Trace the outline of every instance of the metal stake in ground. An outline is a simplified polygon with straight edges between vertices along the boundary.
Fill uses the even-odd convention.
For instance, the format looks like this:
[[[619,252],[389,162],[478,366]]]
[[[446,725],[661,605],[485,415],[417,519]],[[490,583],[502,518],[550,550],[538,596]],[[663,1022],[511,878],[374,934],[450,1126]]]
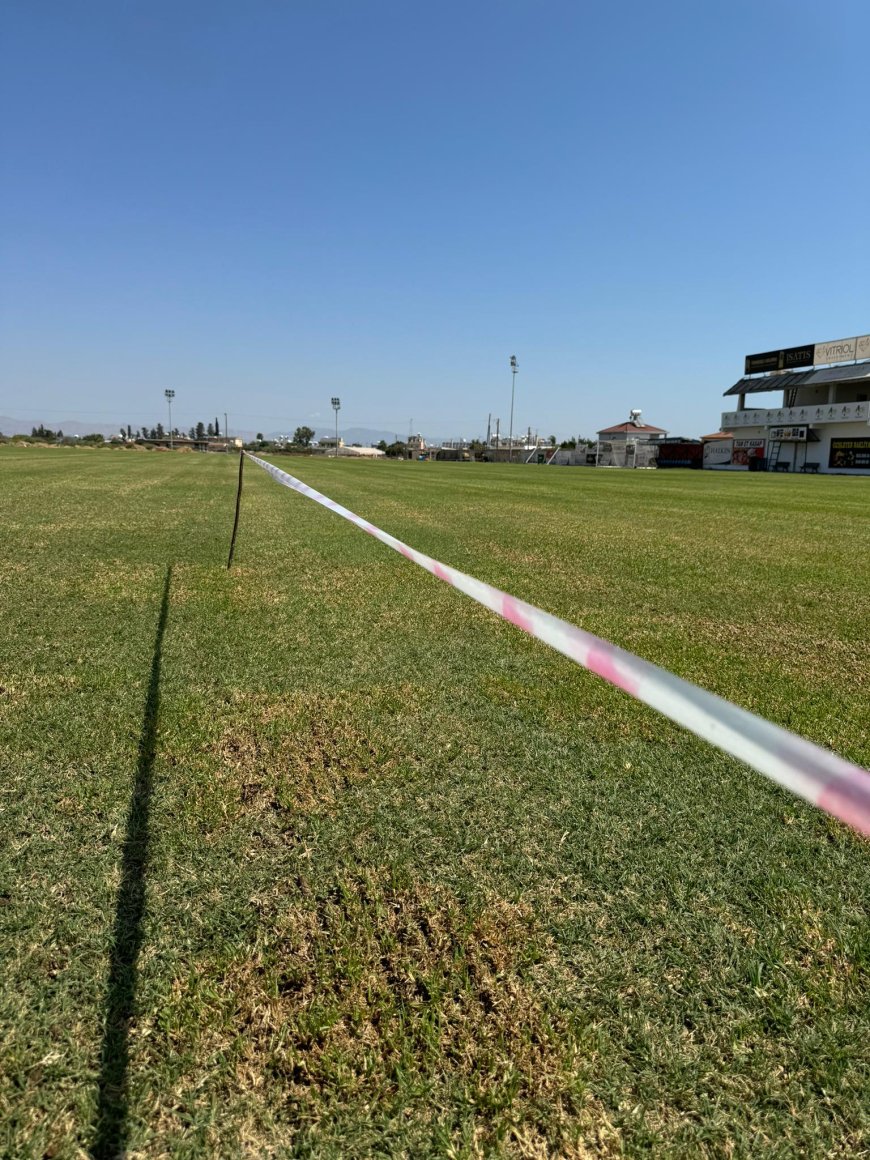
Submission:
[[[240,506],[243,482],[243,470],[245,458],[245,451],[240,449],[240,456],[237,493],[235,509],[235,515],[229,552],[227,564],[228,571],[232,565],[240,513]]]

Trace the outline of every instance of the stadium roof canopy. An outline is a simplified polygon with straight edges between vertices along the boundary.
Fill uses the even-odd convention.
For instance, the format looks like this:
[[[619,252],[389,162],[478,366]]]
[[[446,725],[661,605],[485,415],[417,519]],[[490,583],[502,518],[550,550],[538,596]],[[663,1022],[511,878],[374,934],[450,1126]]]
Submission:
[[[822,369],[752,377],[744,377],[723,393],[726,396],[750,394],[792,389],[803,386],[836,382],[861,381],[870,380],[870,361],[846,366],[831,367]]]

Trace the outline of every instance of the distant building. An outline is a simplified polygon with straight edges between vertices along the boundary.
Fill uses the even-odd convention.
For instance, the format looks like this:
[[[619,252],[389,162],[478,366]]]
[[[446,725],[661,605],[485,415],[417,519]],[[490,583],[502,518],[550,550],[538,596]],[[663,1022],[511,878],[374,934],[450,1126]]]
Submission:
[[[184,435],[175,435],[171,437],[166,434],[160,437],[150,438],[146,437],[130,441],[125,438],[125,442],[129,442],[152,445],[156,447],[202,451],[220,452],[237,451],[243,447],[243,439],[236,437],[215,436],[191,437]]]
[[[236,437],[215,436],[206,438],[206,450],[213,451],[240,450],[243,446],[243,439]]]
[[[345,445],[344,440],[339,436],[337,453],[339,457],[356,458],[379,458],[384,456],[384,452],[377,448],[372,447],[352,446]],[[311,447],[312,454],[332,456],[336,455],[336,437],[324,437]]]
[[[629,421],[608,427],[597,432],[600,441],[617,442],[624,442],[628,440],[646,443],[656,442],[667,437],[669,431],[642,422]]]
[[[870,475],[870,334],[852,338],[770,351],[746,357],[744,376],[723,393],[737,400],[737,410],[721,413],[722,429],[734,432],[730,462],[715,465],[733,470],[758,469]],[[747,407],[746,395],[782,391],[782,404],[776,408]]]
[[[586,458],[587,464],[601,467],[655,467],[659,444],[669,435],[667,430],[642,422],[641,410],[633,409],[628,420],[597,431],[598,441],[594,449],[590,449]]]
[[[371,459],[385,457],[385,452],[378,448],[374,447],[352,446],[340,446],[338,454],[342,457],[369,458]]]

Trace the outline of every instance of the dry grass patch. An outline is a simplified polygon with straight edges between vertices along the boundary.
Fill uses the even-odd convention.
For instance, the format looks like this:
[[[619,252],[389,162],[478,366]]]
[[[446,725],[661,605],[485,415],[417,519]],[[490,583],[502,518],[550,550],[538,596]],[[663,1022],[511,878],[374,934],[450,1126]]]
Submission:
[[[158,564],[136,565],[120,560],[94,561],[88,569],[82,573],[80,581],[76,585],[81,595],[88,599],[101,601],[106,600],[153,604],[155,590],[163,570]]]
[[[238,698],[244,708],[243,718],[225,726],[214,748],[224,784],[233,787],[244,810],[285,809],[301,812],[330,811],[347,788],[372,776],[383,776],[396,768],[400,756],[389,742],[382,718],[380,729],[373,729],[368,718],[374,703],[389,713],[387,694],[299,692],[278,698],[254,695]],[[393,693],[392,714],[398,717],[402,710],[397,691]]]
[[[234,565],[233,570],[228,574],[231,587],[231,598],[234,606],[242,612],[262,607],[275,607],[288,603],[288,592],[278,588],[269,582],[269,574],[262,567]]]
[[[80,683],[78,676],[64,673],[45,674],[35,673],[4,673],[0,670],[0,710],[16,708],[36,698],[43,698],[68,692],[77,687]]]
[[[340,873],[329,890],[315,894],[300,877],[294,904],[274,894],[255,900],[266,935],[257,952],[227,963],[219,973],[204,963],[175,987],[174,1005],[199,1004],[204,993],[214,997],[209,1024],[196,1053],[233,1063],[228,1080],[238,1100],[269,1108],[297,1140],[311,1133],[327,1139],[338,1120],[390,1108],[430,1144],[440,1140],[442,1154],[545,1156],[615,1155],[620,1141],[600,1108],[584,1090],[570,1028],[565,1017],[548,1008],[540,982],[546,945],[529,907],[493,896],[471,911],[451,892],[415,881],[401,885],[384,870]]]

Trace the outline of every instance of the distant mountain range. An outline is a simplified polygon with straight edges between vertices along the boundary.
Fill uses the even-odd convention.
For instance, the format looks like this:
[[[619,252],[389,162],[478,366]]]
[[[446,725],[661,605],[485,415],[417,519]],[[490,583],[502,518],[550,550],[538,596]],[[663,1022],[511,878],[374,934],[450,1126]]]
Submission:
[[[54,431],[61,430],[67,436],[82,436],[93,433],[98,433],[108,438],[119,433],[121,429],[120,420],[117,424],[95,423],[85,423],[71,419],[48,420],[44,418],[28,420],[16,419],[0,414],[0,433],[7,435],[29,435],[34,427],[38,427],[42,424]],[[253,440],[258,432],[252,431],[241,431],[232,429],[230,434],[240,437],[247,441]],[[132,429],[137,430],[135,424]]]
[[[16,419],[0,414],[0,433],[7,435],[29,435],[34,427],[38,427],[41,423],[53,430],[62,430],[66,436],[82,436],[97,432],[107,438],[119,433],[122,424],[86,423],[71,419],[48,420],[44,418],[28,420]],[[407,439],[407,433],[361,427],[339,428],[339,434],[346,444],[358,443],[364,446],[375,445],[382,440],[389,444],[397,440]],[[242,430],[231,427],[230,434],[241,438],[247,442],[254,440],[258,432],[253,430]],[[292,434],[292,429],[264,431],[266,439],[274,439]],[[317,428],[315,439],[334,437],[334,428]],[[442,438],[425,436],[428,444],[439,444]]]
[[[339,434],[346,444],[359,443],[365,446],[375,445],[382,440],[389,444],[399,439],[406,439],[408,435],[397,432],[359,427],[343,429],[339,426]],[[315,436],[318,440],[322,438],[334,438],[334,433],[334,429],[318,429]]]
[[[8,416],[0,415],[0,432],[5,435],[11,435],[20,434],[29,435],[33,428],[43,424],[53,430],[62,430],[65,435],[76,435],[81,436],[93,433],[100,433],[107,437],[118,433],[120,429],[120,424],[90,423],[84,423],[74,420],[59,420],[55,422],[49,422],[43,418],[34,420],[26,420],[14,419]]]
[[[120,420],[117,424],[95,423],[85,423],[71,419],[48,420],[44,418],[28,420],[16,419],[0,414],[0,433],[7,435],[29,435],[34,427],[38,427],[42,424],[54,431],[61,430],[67,436],[82,436],[93,433],[98,433],[108,438],[119,433],[121,429]],[[247,442],[255,439],[257,432],[231,429],[230,434],[242,438]],[[272,438],[276,436],[271,433],[267,437]],[[132,429],[137,430],[135,424]]]

